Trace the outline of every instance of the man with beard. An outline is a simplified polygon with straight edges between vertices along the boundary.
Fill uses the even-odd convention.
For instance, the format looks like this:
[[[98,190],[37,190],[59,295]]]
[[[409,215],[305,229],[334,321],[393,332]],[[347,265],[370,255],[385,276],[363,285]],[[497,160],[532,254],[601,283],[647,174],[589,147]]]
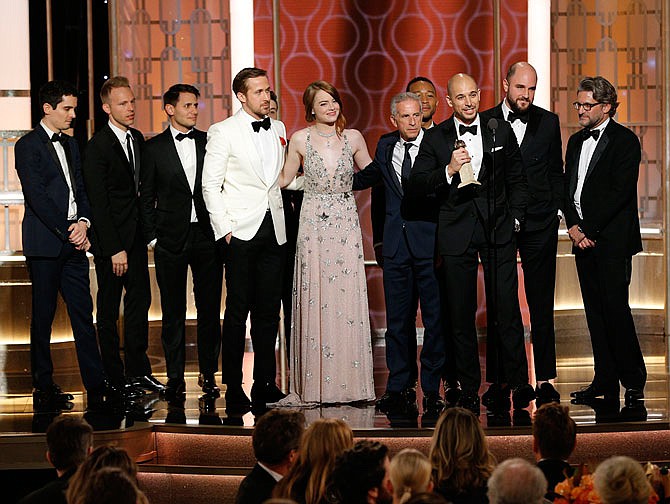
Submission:
[[[503,82],[506,97],[499,105],[485,113],[499,120],[509,122],[519,144],[528,183],[528,205],[525,217],[525,222],[516,238],[524,274],[524,286],[529,308],[538,404],[560,401],[560,395],[550,381],[556,378],[556,362],[554,320],[554,297],[556,270],[556,254],[564,184],[560,123],[557,115],[533,104],[537,80],[536,70],[527,62],[517,62],[510,67]],[[486,379],[492,384],[481,400],[487,407],[509,409],[509,394],[501,364],[497,334],[489,331],[487,339]]]

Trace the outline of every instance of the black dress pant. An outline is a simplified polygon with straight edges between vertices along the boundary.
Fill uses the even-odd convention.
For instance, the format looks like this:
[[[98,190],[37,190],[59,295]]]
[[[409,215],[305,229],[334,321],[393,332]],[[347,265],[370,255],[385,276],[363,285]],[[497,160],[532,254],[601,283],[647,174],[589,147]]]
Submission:
[[[120,339],[117,325],[119,318],[119,310],[123,289],[124,317],[123,323],[124,336],[125,376],[142,376],[151,374],[151,367],[146,353],[148,346],[148,312],[151,302],[151,297],[148,268],[147,247],[142,234],[138,226],[133,246],[127,251],[128,261],[128,269],[124,275],[118,276],[113,273],[111,257],[96,257],[94,261],[98,285],[97,302],[97,324],[100,349],[105,371],[113,384],[118,385],[124,383],[124,364],[120,356]]]
[[[199,372],[206,374],[214,374],[218,369],[218,362],[221,346],[221,325],[220,321],[223,266],[216,252],[215,242],[204,234],[197,223],[193,223],[189,226],[188,235],[182,252],[174,253],[163,248],[158,241],[154,250],[154,256],[157,280],[160,292],[162,315],[162,326],[161,339],[166,359],[167,375],[169,380],[181,381],[184,377],[185,363],[185,336],[187,271],[190,265],[193,279],[193,292],[197,313],[197,337]]]
[[[536,380],[544,381],[556,378],[556,359],[554,317],[554,300],[556,277],[556,259],[559,221],[557,216],[549,225],[542,229],[527,231],[522,230],[517,236],[517,245],[521,259],[524,276],[524,287],[530,315],[531,333]],[[499,343],[494,332],[487,332],[486,381],[494,383],[507,383],[500,360]]]
[[[85,252],[76,250],[70,243],[64,245],[58,257],[27,257],[27,263],[32,285],[32,311],[30,331],[31,369],[34,387],[48,389],[53,383],[53,366],[50,350],[50,341],[53,322],[57,305],[57,297],[60,292],[66,305],[72,328],[82,381],[87,390],[100,386],[104,379],[103,367],[97,342],[92,313],[93,307],[89,282],[89,262]]]
[[[284,262],[285,246],[277,244],[271,213],[268,211],[257,233],[251,240],[245,241],[232,237],[230,244],[224,244],[226,292],[226,307],[224,317],[222,356],[222,370],[223,382],[229,386],[236,387],[242,385],[242,372],[247,318],[250,314],[251,327],[250,331],[254,354],[253,380],[263,384],[274,383],[276,378],[276,364],[275,347],[277,336],[282,285],[282,266]]]
[[[454,360],[457,377],[464,391],[476,393],[480,387],[481,375],[475,319],[477,308],[478,260],[480,256],[484,271],[487,299],[487,311],[489,318],[494,310],[496,317],[488,324],[494,323],[500,338],[500,349],[504,372],[512,386],[528,383],[528,373],[524,342],[524,335],[518,299],[518,284],[516,258],[516,246],[513,238],[506,243],[497,245],[494,249],[489,246],[481,221],[478,221],[467,249],[462,255],[443,255],[443,267],[454,354]],[[496,273],[494,277],[491,270],[494,256]],[[494,295],[496,303],[495,310],[491,302]]]
[[[613,257],[597,247],[576,251],[575,258],[580,285],[593,351],[595,372],[593,382],[600,389],[618,389],[619,382],[626,388],[644,389],[647,375],[645,364],[639,344],[629,303],[629,289],[631,274],[631,257]]]

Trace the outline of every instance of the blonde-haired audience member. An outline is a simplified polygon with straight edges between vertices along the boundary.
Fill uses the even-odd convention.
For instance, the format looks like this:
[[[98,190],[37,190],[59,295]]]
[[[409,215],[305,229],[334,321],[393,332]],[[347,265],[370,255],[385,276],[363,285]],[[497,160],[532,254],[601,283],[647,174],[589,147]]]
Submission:
[[[544,495],[546,491],[547,481],[541,470],[536,466],[521,458],[512,458],[506,460],[497,466],[488,480],[488,496],[490,504],[541,504],[545,502]]]
[[[434,490],[454,504],[471,504],[488,503],[487,494],[487,482],[496,464],[494,456],[489,450],[487,440],[478,418],[470,410],[457,407],[446,410],[438,420],[432,438],[429,458],[431,462],[433,474]]]
[[[594,487],[603,504],[647,504],[652,491],[651,486],[640,463],[627,456],[615,456],[604,461],[599,465],[594,473]]]
[[[432,491],[433,485],[431,480],[432,470],[430,462],[424,454],[415,449],[408,448],[402,450],[392,458],[389,468],[389,491],[393,494],[393,504],[405,504],[415,493],[428,492]]]
[[[351,429],[344,421],[337,419],[319,419],[309,426],[305,431],[297,457],[288,473],[278,482],[273,492],[273,497],[294,499],[298,504],[318,504],[324,499],[328,481],[333,469],[336,458],[346,450],[353,447],[353,433]]]

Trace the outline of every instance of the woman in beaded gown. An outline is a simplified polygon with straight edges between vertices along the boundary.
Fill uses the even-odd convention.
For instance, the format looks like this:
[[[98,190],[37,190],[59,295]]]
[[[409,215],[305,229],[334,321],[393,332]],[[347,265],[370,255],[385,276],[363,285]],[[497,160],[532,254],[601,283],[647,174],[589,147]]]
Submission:
[[[294,178],[300,165],[304,168],[304,196],[299,223],[293,289],[293,298],[290,376],[290,395],[278,404],[343,403],[374,400],[373,364],[366,281],[361,233],[356,203],[352,190],[354,164],[365,168],[371,161],[364,139],[358,130],[344,129],[346,121],[341,112],[342,103],[337,90],[328,82],[316,81],[308,86],[303,95],[307,122],[315,123],[292,136],[280,183],[285,185]]]

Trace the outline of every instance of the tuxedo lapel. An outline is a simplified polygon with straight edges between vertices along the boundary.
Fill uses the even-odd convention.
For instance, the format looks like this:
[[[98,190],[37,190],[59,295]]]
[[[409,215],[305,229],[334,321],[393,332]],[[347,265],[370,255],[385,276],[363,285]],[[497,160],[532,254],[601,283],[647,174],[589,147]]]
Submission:
[[[62,178],[63,182],[67,183],[61,164],[52,141],[40,123],[36,129],[41,138],[45,148],[50,155]]]
[[[569,161],[566,157],[566,166],[571,166],[571,174],[569,184],[569,195],[571,199],[573,197],[576,190],[577,185],[577,181],[579,169],[579,161],[580,159],[583,141],[578,139],[576,146],[574,150],[575,155]]]
[[[252,132],[242,115],[242,108],[235,116],[241,136],[246,144],[238,146],[238,152],[241,151],[248,157],[249,164],[254,172],[263,183],[265,185],[267,185],[261,159],[252,137]]]
[[[532,104],[529,111],[528,121],[523,139],[520,146],[521,151],[523,156],[528,148],[528,146],[532,144],[533,140],[537,133],[541,117],[539,112]]]
[[[168,163],[166,163],[167,169],[174,170],[177,177],[184,186],[187,191],[191,192],[189,183],[175,144],[175,141],[169,128],[161,134],[161,141],[163,145],[165,154],[168,159]]]
[[[606,148],[609,142],[609,137],[607,134],[607,127],[602,132],[601,137],[597,143],[589,164],[585,177],[585,183],[589,177],[602,155]]]
[[[493,159],[492,149],[495,147],[493,141],[493,136],[489,130],[482,125],[481,130],[482,147],[483,157],[481,167],[478,176],[478,181],[483,181],[488,172],[489,166]],[[482,121],[480,115],[480,126]],[[496,143],[498,143],[498,139],[496,139]]]
[[[103,130],[111,143],[112,150],[126,169],[131,178],[134,180],[134,174],[126,153],[125,146],[122,146],[120,142],[108,124],[106,124]]]
[[[194,189],[194,193],[201,189],[202,183],[202,174],[204,163],[204,159],[206,151],[206,135],[197,134],[195,138],[196,148],[196,177]]]
[[[401,199],[403,195],[402,185],[395,170],[393,166],[393,156],[394,150],[397,140],[390,143],[386,147],[386,165],[384,168],[386,171],[389,178],[392,182],[391,186]]]

